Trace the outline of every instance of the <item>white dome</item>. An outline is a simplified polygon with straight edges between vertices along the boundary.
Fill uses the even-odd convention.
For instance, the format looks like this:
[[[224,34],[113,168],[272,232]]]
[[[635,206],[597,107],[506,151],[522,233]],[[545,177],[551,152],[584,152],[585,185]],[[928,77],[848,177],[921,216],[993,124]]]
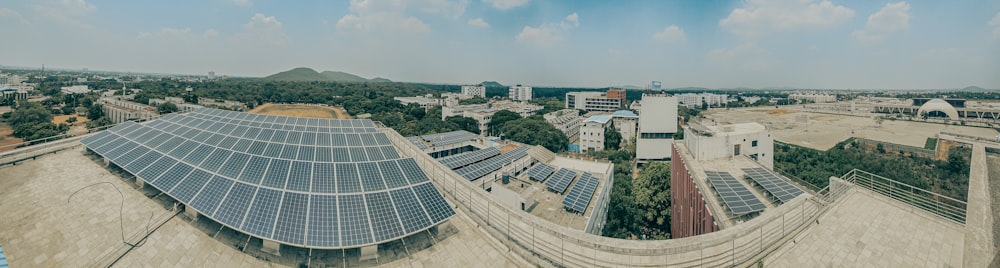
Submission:
[[[944,113],[949,119],[954,120],[958,120],[959,116],[957,111],[952,105],[945,101],[941,99],[932,99],[927,102],[918,109],[917,116],[922,116],[926,113],[935,112],[935,111]]]

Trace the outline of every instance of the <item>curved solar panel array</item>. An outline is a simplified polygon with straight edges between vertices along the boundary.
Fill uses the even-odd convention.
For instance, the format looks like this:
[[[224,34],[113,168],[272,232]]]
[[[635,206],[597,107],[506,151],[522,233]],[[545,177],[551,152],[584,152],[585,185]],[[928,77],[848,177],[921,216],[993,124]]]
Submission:
[[[185,114],[171,114],[143,125],[129,121],[81,140],[88,148],[200,213],[227,226],[254,236],[296,246],[327,249],[352,248],[392,241],[437,225],[455,213],[412,158],[401,158],[385,134],[377,131],[370,120],[337,120],[259,115],[210,109],[201,109]]]

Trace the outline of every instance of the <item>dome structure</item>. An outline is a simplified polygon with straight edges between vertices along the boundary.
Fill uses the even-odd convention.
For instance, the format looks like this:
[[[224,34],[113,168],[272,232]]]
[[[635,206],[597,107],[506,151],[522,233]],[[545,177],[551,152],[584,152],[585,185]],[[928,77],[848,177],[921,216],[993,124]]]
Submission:
[[[945,101],[941,99],[933,99],[928,101],[918,109],[917,116],[923,117],[926,113],[927,117],[934,117],[935,114],[942,114],[952,120],[958,120],[959,116],[957,111],[952,105]]]

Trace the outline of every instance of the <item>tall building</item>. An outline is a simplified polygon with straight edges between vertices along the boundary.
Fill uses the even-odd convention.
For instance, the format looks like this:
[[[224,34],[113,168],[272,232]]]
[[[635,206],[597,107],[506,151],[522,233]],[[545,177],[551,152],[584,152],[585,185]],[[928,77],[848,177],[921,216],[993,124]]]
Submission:
[[[509,91],[509,98],[516,101],[530,101],[532,98],[532,86],[523,86],[519,84],[515,86],[510,86]]]
[[[565,100],[565,108],[589,111],[612,112],[623,108],[627,103],[624,89],[611,89],[606,92],[567,92]]]
[[[595,151],[602,151],[605,147],[604,142],[605,138],[604,134],[605,130],[611,123],[612,115],[595,115],[584,120],[580,128],[580,152]]]
[[[486,98],[486,88],[484,85],[480,84],[478,85],[463,85],[461,88],[461,92],[463,95],[474,96],[478,96],[484,98]]]
[[[677,131],[677,111],[678,101],[676,97],[660,94],[643,94],[642,101],[641,110],[639,114],[639,132],[636,145],[637,149],[636,158],[640,160],[662,160],[670,157],[673,140],[673,136]]]
[[[215,73],[214,71],[209,71],[208,74],[208,79],[210,80],[214,80],[216,78]]]

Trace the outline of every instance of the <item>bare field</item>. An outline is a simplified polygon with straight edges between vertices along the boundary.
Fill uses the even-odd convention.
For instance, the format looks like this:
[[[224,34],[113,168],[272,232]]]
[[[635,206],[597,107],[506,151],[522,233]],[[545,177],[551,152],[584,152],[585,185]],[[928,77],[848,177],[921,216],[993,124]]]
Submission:
[[[72,115],[54,115],[53,118],[52,122],[55,124],[66,123],[66,120],[71,117],[77,117],[76,122],[71,125],[82,125],[89,121],[89,120],[86,116]]]
[[[995,137],[998,133],[993,129],[917,122],[884,120],[879,126],[872,117],[862,117],[806,112],[794,110],[755,107],[743,109],[719,110],[711,110],[703,113],[708,122],[714,121],[721,124],[755,122],[763,124],[771,130],[776,140],[820,150],[826,150],[832,147],[837,143],[851,137],[856,137],[882,141],[918,147],[923,147],[928,137],[934,137],[940,132],[947,132],[984,137]]]
[[[315,105],[295,104],[281,104],[265,103],[247,112],[249,113],[284,116],[318,118],[351,119],[351,116],[342,109],[337,107]]]
[[[24,140],[19,138],[12,136],[13,129],[9,125],[0,123],[0,152],[10,151],[16,148],[15,144],[20,144]]]

